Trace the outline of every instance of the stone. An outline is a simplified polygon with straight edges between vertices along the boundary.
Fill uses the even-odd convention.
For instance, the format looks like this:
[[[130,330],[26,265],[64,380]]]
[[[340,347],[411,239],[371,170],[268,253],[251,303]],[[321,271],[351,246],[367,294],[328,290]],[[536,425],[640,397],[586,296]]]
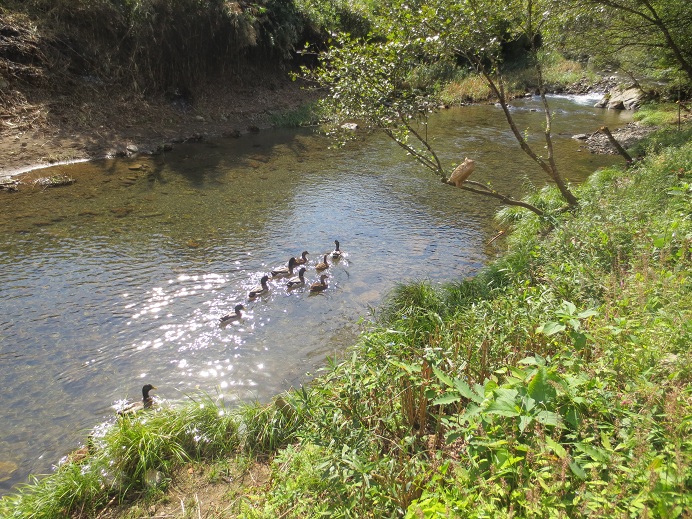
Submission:
[[[240,138],[241,134],[240,130],[234,129],[230,130],[225,130],[222,134],[223,137],[228,138]]]
[[[18,465],[16,463],[9,461],[0,461],[0,482],[9,480],[13,472],[14,472],[18,469]]]
[[[596,107],[623,110],[634,110],[639,107],[646,94],[638,87],[630,87],[616,86],[609,91],[601,100],[594,105]]]
[[[341,125],[341,127],[342,129],[347,130],[354,131],[358,129],[359,127],[357,123],[345,123]]]

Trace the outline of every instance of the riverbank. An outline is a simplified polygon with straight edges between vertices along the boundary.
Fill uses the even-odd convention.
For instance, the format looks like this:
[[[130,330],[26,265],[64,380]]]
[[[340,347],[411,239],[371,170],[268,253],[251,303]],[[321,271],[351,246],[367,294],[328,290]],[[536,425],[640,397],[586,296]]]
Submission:
[[[231,413],[211,398],[193,394],[186,405],[120,421],[76,458],[36,484],[0,501],[0,512],[9,517],[83,517],[120,518],[180,516],[265,518],[327,515],[343,517],[530,517],[551,515],[610,517],[635,513],[652,517],[682,516],[691,505],[689,489],[692,467],[690,374],[692,370],[690,351],[692,234],[690,218],[692,155],[689,129],[650,136],[649,155],[629,169],[611,168],[594,173],[576,192],[581,201],[579,213],[561,213],[559,200],[544,191],[541,201],[554,216],[548,221],[527,213],[506,215],[514,222],[507,253],[472,279],[454,280],[439,287],[423,282],[399,287],[378,314],[378,323],[368,329],[343,359],[333,361],[315,384],[276,396],[269,405],[246,405]]]
[[[132,155],[136,153],[156,153],[176,143],[223,137],[237,138],[248,132],[271,127],[277,117],[302,107],[316,99],[316,94],[300,82],[291,81],[287,75],[278,74],[257,79],[251,84],[228,84],[220,82],[199,87],[194,102],[180,98],[168,99],[162,96],[148,98],[124,91],[114,92],[109,88],[84,86],[68,98],[61,96],[51,96],[50,92],[36,93],[31,101],[17,94],[17,101],[2,120],[2,133],[0,137],[0,177],[13,175],[33,168],[49,166],[56,163]]]

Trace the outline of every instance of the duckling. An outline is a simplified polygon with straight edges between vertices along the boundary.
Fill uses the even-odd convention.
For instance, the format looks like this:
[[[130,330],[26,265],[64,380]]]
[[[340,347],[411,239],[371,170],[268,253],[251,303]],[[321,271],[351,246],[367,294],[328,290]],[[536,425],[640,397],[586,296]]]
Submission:
[[[335,259],[343,257],[342,256],[342,252],[339,247],[340,247],[339,241],[335,239],[334,244],[335,242],[335,250],[331,252],[331,257]]]
[[[305,274],[306,269],[305,267],[301,267],[298,272],[298,276],[292,278],[288,280],[287,285],[288,288],[294,288],[305,285],[304,272]]]
[[[328,275],[324,274],[322,274],[319,282],[316,282],[310,285],[310,292],[320,292],[326,290],[328,286],[326,282]]]
[[[307,255],[310,253],[307,251],[303,251],[300,258],[295,258],[296,260],[296,265],[302,265],[307,263]]]
[[[327,259],[328,255],[326,254],[325,254],[322,262],[318,263],[315,267],[316,270],[319,271],[327,269],[330,265],[328,263]]]
[[[268,275],[264,275],[260,280],[261,286],[255,287],[249,291],[248,296],[251,299],[255,298],[268,292],[269,288],[267,284],[269,277]]]
[[[276,269],[271,271],[272,277],[281,277],[293,275],[293,270],[296,265],[297,258],[291,257],[288,262],[288,266],[280,267]]]
[[[223,324],[229,321],[234,319],[238,319],[242,317],[242,310],[246,310],[243,304],[237,304],[234,309],[234,313],[223,315],[220,319],[220,323]]]
[[[85,445],[74,450],[61,459],[60,464],[69,463],[80,464],[85,461],[88,457],[96,452],[96,449],[93,440],[93,435],[89,434],[87,437],[87,441]]]
[[[126,405],[117,411],[117,414],[122,416],[127,415],[133,414],[145,409],[152,407],[153,403],[153,398],[149,394],[151,390],[157,389],[156,387],[150,384],[147,384],[142,387],[142,393],[143,397],[141,401],[131,403]]]

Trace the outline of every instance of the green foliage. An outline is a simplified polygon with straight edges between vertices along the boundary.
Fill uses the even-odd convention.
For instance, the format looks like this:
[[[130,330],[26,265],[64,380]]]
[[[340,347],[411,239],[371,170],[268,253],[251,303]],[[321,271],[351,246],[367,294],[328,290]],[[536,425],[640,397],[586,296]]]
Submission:
[[[156,0],[88,0],[66,1],[31,0],[16,7],[35,16],[43,32],[56,37],[48,42],[55,54],[63,57],[58,62],[81,75],[125,82],[144,92],[174,93],[178,90],[191,90],[206,79],[222,76],[246,77],[259,69],[256,63],[265,63],[267,67],[287,66],[294,50],[303,42],[307,19],[292,3],[279,0],[262,0],[254,3],[232,2],[221,0],[172,0],[164,2]]]
[[[366,37],[371,29],[371,16],[372,8],[366,1],[340,0],[296,0],[295,3],[298,10],[303,13],[316,32],[325,32],[329,34],[338,33],[346,33],[358,38]],[[314,44],[319,42],[309,42]]]
[[[567,203],[574,207],[577,201],[561,177],[554,160],[550,129],[550,111],[546,110],[546,125],[541,137],[546,141],[547,158],[543,159],[516,125],[508,107],[509,93],[513,88],[525,90],[529,84],[536,84],[544,102],[548,106],[537,51],[543,26],[550,16],[552,6],[541,2],[514,2],[499,4],[491,2],[451,3],[440,0],[429,0],[412,4],[399,0],[391,0],[377,10],[375,28],[368,38],[353,38],[347,34],[336,35],[317,70],[302,69],[305,75],[330,92],[321,103],[332,124],[330,133],[344,139],[343,122],[356,120],[389,136],[409,155],[445,182],[452,172],[439,160],[432,142],[427,139],[427,117],[444,100],[453,100],[454,93],[440,84],[457,75],[452,65],[459,63],[481,75],[491,95],[498,99],[514,136],[522,149],[556,185]],[[466,180],[456,187],[501,200],[504,204],[520,206],[540,214],[536,207],[472,180]],[[518,84],[513,86],[507,82],[507,73],[515,67],[504,62],[505,55],[515,54],[509,49],[519,49],[519,59],[532,67],[534,77],[526,78],[520,73],[514,73]],[[470,94],[462,91],[455,93],[465,100]]]
[[[552,36],[574,54],[581,57],[589,56],[596,67],[611,67],[621,71],[639,82],[670,82],[678,85],[683,84],[688,91],[692,82],[692,26],[682,21],[692,19],[692,8],[686,0],[625,0],[614,2],[605,0],[573,1],[563,2],[563,9],[558,18],[559,23]]]
[[[174,409],[168,407],[132,416],[121,417],[104,430],[95,431],[90,440],[89,451],[83,454],[83,460],[68,456],[55,472],[19,489],[19,493],[0,499],[0,517],[41,518],[72,517],[79,512],[92,516],[116,494],[122,499],[137,493],[160,491],[166,487],[173,469],[189,461],[203,459],[211,461],[237,448],[239,444],[237,417],[227,412],[222,404],[207,395],[201,395]]]
[[[308,104],[291,111],[273,114],[271,115],[272,124],[276,127],[288,128],[310,126],[318,124],[320,119],[320,114],[315,104]]]

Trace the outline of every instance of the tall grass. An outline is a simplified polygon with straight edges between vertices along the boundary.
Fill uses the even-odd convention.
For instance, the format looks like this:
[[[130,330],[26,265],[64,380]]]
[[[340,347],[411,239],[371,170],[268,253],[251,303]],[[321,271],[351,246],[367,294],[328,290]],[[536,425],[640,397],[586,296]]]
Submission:
[[[598,79],[596,75],[579,63],[572,61],[553,53],[540,55],[543,78],[546,88],[551,91],[560,91],[581,80],[594,82]],[[439,95],[442,102],[451,105],[455,105],[472,102],[482,102],[493,100],[492,92],[483,77],[479,74],[463,74],[460,78],[449,81],[441,90]],[[535,68],[526,63],[509,66],[502,76],[508,96],[520,96],[526,93],[535,91],[538,87],[538,81]]]
[[[0,517],[53,518],[79,516],[92,517],[97,509],[116,497],[119,501],[144,492],[165,489],[174,469],[190,461],[203,459],[210,462],[236,449],[240,442],[237,417],[227,412],[222,402],[218,402],[208,395],[191,395],[189,401],[175,408],[167,407],[133,416],[121,417],[91,437],[89,453],[78,459],[69,456],[52,474],[19,488],[18,493],[0,499]]]

